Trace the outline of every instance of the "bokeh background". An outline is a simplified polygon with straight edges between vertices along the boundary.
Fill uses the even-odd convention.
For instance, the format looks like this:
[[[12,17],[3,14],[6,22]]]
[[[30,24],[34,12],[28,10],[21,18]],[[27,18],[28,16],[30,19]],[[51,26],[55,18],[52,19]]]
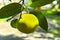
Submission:
[[[33,33],[29,34],[25,34],[21,32],[16,29],[11,27],[10,25],[10,21],[8,22],[5,21],[0,23],[0,40],[60,40],[60,21],[57,22],[56,19],[58,18],[59,20],[60,16],[60,15],[52,16],[51,15],[48,17],[46,16],[48,23],[49,27],[49,31],[53,31],[55,33],[45,33],[43,29],[39,28],[38,29],[38,30]],[[19,0],[12,0],[12,2],[11,2],[8,0],[0,0],[0,8],[1,8],[6,5],[13,2],[19,2]],[[52,6],[49,4],[45,6],[44,5],[44,10],[46,8],[50,8]],[[55,3],[54,4],[58,3],[55,1],[54,1]],[[58,31],[58,34],[53,34],[56,33],[57,33]],[[27,0],[25,1],[27,4]],[[53,18],[52,19],[52,17],[53,17]]]

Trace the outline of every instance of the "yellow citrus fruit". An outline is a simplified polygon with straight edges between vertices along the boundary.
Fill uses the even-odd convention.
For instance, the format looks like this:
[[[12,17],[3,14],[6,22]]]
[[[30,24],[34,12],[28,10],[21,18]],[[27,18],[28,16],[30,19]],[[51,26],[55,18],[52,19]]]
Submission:
[[[32,14],[23,14],[22,13],[21,18],[18,23],[17,28],[18,30],[24,33],[28,34],[33,32],[38,28],[39,24],[39,22],[36,16]]]

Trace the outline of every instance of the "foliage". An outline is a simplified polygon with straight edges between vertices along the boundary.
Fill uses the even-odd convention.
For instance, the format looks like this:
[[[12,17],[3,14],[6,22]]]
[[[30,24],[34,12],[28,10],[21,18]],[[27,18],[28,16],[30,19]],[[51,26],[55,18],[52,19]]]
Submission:
[[[11,3],[13,4],[9,4],[5,6],[0,9],[0,20],[6,18],[13,16],[18,14],[22,11],[21,8],[22,5],[18,3]]]
[[[22,11],[25,10],[26,12],[34,15],[38,18],[39,22],[39,26],[47,32],[48,32],[48,23],[46,18],[45,15],[53,15],[51,16],[56,15],[57,15],[56,12],[57,11],[52,11],[51,9],[47,9],[43,11],[41,10],[37,10],[35,9],[39,7],[39,9],[42,5],[43,6],[47,4],[51,4],[50,3],[54,6],[51,8],[55,8],[53,7],[56,6],[51,3],[55,0],[30,0],[28,1],[28,5],[25,5],[24,0],[22,0],[17,3],[11,3],[7,5],[6,5],[0,9],[0,22],[1,20],[4,21],[4,20],[1,19],[4,19],[9,21],[10,20],[12,19],[7,20],[9,19],[7,18],[11,17],[14,18],[17,14],[19,17],[15,19],[17,20],[13,19],[11,22],[11,26],[14,28],[16,28],[16,25],[19,20],[17,21],[18,18],[21,19]],[[28,6],[29,7],[31,7],[30,11],[29,9]],[[22,1],[22,4],[19,3]],[[57,3],[60,5],[60,2]],[[12,0],[8,0],[10,1]],[[21,15],[18,15],[19,14]],[[28,19],[27,18],[27,20],[28,20]],[[17,27],[17,29],[18,29],[18,28]]]
[[[33,14],[38,18],[39,22],[39,26],[45,30],[46,31],[48,31],[48,24],[45,17],[42,13],[42,12],[35,10],[31,10],[30,13]]]
[[[28,5],[34,8],[46,5],[47,4],[49,4],[53,2],[55,0],[48,0],[50,1],[46,0],[29,0]],[[37,5],[36,6],[36,4],[37,4]]]
[[[11,21],[10,25],[14,28],[16,28],[18,21],[19,20],[15,19]]]

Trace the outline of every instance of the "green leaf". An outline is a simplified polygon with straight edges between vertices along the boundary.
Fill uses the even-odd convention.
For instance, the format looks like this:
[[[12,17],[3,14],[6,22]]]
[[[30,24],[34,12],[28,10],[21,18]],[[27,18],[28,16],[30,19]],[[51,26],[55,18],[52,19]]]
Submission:
[[[44,5],[52,3],[54,0],[29,0],[28,3],[28,5],[35,8],[36,7],[44,6]]]
[[[60,8],[60,3],[59,5],[59,10]]]
[[[55,20],[59,22],[60,21],[60,17]]]
[[[43,14],[49,16],[56,16],[57,15],[57,11],[52,11],[52,9],[48,10],[43,11]]]
[[[19,14],[22,10],[21,9],[22,5],[18,3],[13,3],[9,4],[5,6],[0,9],[0,19],[2,19],[10,17],[14,15],[15,15]]]
[[[13,19],[15,20],[12,20],[10,24],[12,26],[10,27],[16,28],[18,20],[17,19]]]
[[[31,10],[30,13],[33,14],[38,18],[39,22],[39,26],[46,31],[48,31],[48,24],[46,19],[44,15],[39,11],[35,10]]]

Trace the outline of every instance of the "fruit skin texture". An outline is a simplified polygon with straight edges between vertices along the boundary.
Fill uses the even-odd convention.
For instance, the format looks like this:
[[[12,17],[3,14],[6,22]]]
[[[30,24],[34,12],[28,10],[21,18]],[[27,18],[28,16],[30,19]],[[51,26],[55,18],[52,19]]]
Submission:
[[[28,34],[33,32],[38,28],[39,24],[39,22],[36,16],[32,14],[23,14],[22,13],[21,18],[19,21],[17,26],[18,30],[24,33]]]

